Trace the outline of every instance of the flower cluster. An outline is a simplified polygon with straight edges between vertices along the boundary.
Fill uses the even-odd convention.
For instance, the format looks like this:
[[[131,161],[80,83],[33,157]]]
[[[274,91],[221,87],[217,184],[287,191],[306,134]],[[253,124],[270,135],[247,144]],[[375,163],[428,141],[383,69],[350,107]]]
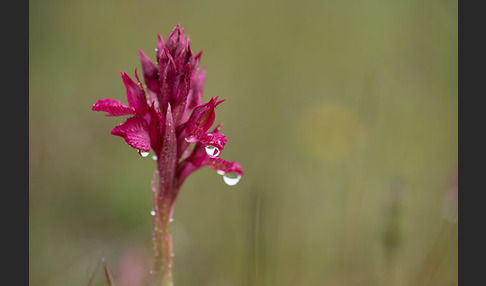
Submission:
[[[213,97],[206,103],[202,105],[202,95],[205,76],[204,70],[198,67],[202,52],[194,55],[190,46],[189,37],[184,36],[184,31],[178,24],[164,43],[162,37],[158,34],[155,65],[141,49],[139,51],[145,85],[141,84],[135,68],[135,81],[124,72],[120,73],[126,89],[128,105],[114,99],[100,99],[93,105],[92,110],[107,112],[106,116],[117,116],[130,115],[127,120],[113,129],[111,134],[124,138],[127,143],[144,155],[152,149],[157,158],[160,178],[164,180],[165,187],[177,191],[187,176],[204,165],[217,170],[219,174],[226,174],[231,173],[239,176],[243,174],[241,167],[236,161],[228,162],[218,157],[221,153],[227,141],[226,137],[221,132],[221,124],[209,131],[215,120],[215,108],[224,101]]]

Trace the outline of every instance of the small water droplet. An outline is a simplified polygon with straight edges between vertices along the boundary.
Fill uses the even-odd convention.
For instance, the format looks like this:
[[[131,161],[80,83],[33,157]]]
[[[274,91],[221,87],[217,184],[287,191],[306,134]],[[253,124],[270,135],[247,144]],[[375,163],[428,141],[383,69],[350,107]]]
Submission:
[[[149,213],[153,216],[157,215],[155,214],[157,213],[153,210]]]
[[[217,174],[222,175],[226,174],[225,173],[224,171],[220,170],[216,170]]]
[[[197,142],[197,138],[196,140],[195,136],[189,136],[185,138],[186,142],[193,143],[193,142]]]
[[[175,219],[171,217],[169,220],[171,222],[175,221],[173,220]]]
[[[158,52],[158,48],[155,48],[155,52]]]
[[[158,159],[156,155],[152,155],[151,159],[152,158],[154,161],[158,161],[156,160]]]
[[[240,180],[242,176],[236,173],[226,173],[223,175],[223,179],[226,184],[230,186],[233,186],[237,184]]]
[[[221,151],[217,148],[216,147],[211,145],[207,145],[205,148],[206,152],[210,158],[215,158],[220,155]]]
[[[138,149],[138,153],[143,157],[147,157],[149,154],[150,153],[145,151],[139,150]]]

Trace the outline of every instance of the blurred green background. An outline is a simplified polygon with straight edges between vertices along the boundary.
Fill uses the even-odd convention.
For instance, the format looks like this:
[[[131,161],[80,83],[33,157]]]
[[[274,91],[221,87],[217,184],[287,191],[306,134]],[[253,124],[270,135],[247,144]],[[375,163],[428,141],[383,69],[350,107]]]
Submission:
[[[216,123],[222,122],[228,142],[221,158],[238,161],[246,172],[239,184],[231,188],[210,168],[193,173],[184,184],[176,204],[173,227],[175,254],[175,285],[187,285],[457,285],[457,195],[458,119],[458,30],[457,1],[442,0],[362,1],[189,1],[107,1],[30,0],[29,12],[29,185],[29,269],[30,285],[86,285],[94,274],[93,285],[106,285],[100,260],[105,257],[118,285],[140,285],[139,277],[147,273],[151,262],[151,198],[150,183],[155,162],[141,157],[120,138],[110,135],[110,129],[125,119],[90,111],[97,99],[112,98],[127,102],[119,71],[133,75],[134,68],[140,68],[139,47],[155,60],[156,33],[166,38],[178,22],[183,26],[194,51],[204,50],[200,66],[207,68],[203,101],[217,95],[227,100],[217,108]]]

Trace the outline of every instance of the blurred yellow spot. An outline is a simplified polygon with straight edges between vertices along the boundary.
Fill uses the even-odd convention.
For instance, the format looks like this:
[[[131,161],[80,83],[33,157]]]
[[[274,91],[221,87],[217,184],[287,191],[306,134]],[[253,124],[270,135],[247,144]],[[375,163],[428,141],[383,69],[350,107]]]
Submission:
[[[332,161],[341,160],[346,158],[361,146],[364,140],[364,130],[358,119],[354,112],[344,106],[333,103],[324,102],[317,105],[309,106],[302,116],[300,122],[299,127],[302,140],[299,144],[303,144],[303,151],[309,153],[327,161]]]

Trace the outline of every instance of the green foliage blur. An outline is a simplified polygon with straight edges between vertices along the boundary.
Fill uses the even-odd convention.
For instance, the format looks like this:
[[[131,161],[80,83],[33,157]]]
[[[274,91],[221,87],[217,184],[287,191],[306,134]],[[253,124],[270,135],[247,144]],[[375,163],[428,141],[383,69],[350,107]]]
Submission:
[[[157,32],[166,38],[178,22],[183,26],[194,51],[204,50],[200,66],[207,68],[203,101],[215,95],[227,100],[216,110],[216,123],[222,122],[228,144],[220,157],[241,163],[245,174],[237,186],[227,186],[212,169],[203,169],[188,177],[176,203],[173,227],[176,285],[246,286],[325,285],[352,286],[457,285],[457,201],[455,195],[458,153],[458,8],[455,0],[347,1],[223,1],[89,0],[85,1],[31,0],[29,10],[29,186],[29,277],[31,286],[86,285],[106,285],[100,258],[105,259],[118,285],[140,285],[152,262],[151,225],[152,194],[149,188],[155,163],[149,158],[142,158],[120,138],[110,135],[111,129],[125,119],[90,111],[97,99],[112,98],[127,102],[120,70],[133,76],[135,68],[141,69],[137,50],[141,48],[154,60]]]

